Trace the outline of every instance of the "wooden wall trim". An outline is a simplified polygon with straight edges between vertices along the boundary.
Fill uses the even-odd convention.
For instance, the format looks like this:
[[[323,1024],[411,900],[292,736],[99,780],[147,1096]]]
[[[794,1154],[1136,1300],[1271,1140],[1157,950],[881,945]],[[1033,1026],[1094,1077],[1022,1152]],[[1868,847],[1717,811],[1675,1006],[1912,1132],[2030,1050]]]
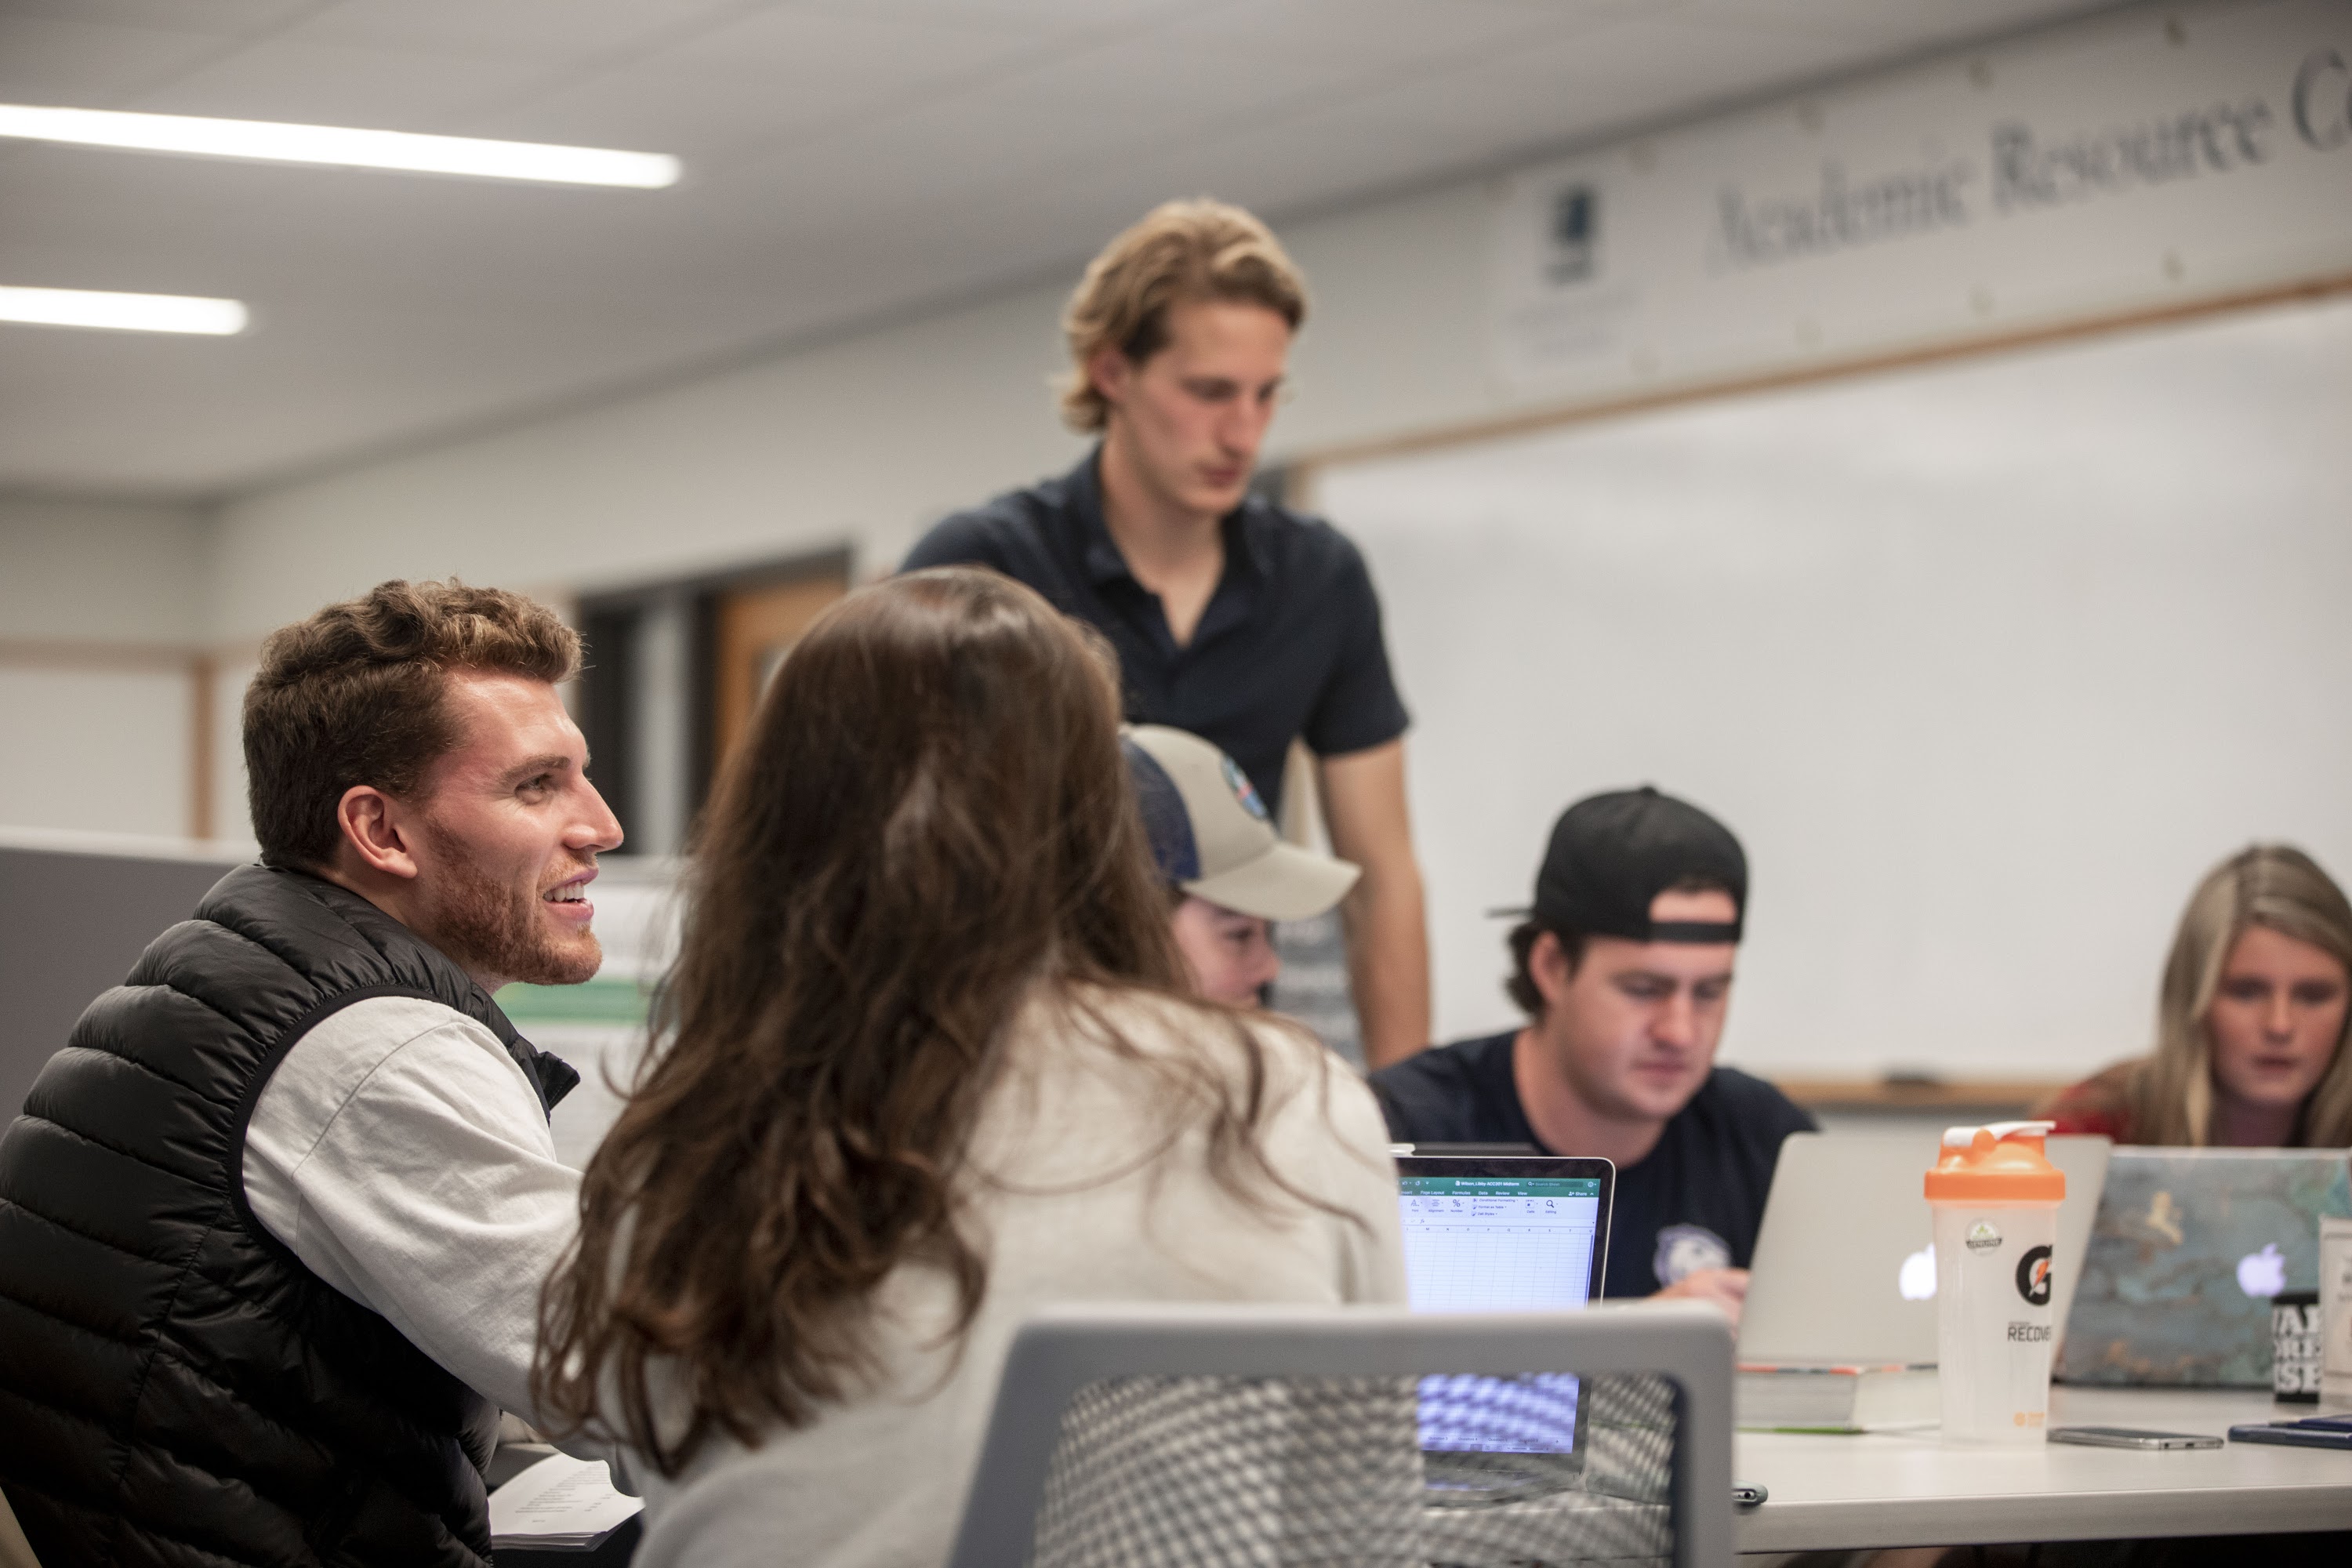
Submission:
[[[1840,1078],[1769,1075],[1776,1087],[1796,1103],[1810,1110],[1868,1111],[2001,1111],[2020,1116],[2067,1087],[2067,1080],[2032,1079],[1972,1079],[1905,1077]]]
[[[216,812],[215,788],[217,660],[208,655],[198,655],[189,665],[190,692],[190,729],[188,837],[201,840],[215,837]]]

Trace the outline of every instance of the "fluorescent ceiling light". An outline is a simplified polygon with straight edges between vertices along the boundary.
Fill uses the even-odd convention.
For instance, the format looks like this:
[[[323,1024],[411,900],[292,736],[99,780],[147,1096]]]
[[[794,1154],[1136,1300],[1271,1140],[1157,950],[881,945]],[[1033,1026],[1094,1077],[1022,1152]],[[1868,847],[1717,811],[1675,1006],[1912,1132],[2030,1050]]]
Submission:
[[[219,157],[376,168],[553,183],[659,188],[676,184],[681,173],[678,159],[664,154],[335,127],[36,106],[0,105],[0,137]]]
[[[150,294],[0,286],[0,321],[50,325],[212,335],[232,335],[244,331],[248,320],[246,305],[234,300]]]

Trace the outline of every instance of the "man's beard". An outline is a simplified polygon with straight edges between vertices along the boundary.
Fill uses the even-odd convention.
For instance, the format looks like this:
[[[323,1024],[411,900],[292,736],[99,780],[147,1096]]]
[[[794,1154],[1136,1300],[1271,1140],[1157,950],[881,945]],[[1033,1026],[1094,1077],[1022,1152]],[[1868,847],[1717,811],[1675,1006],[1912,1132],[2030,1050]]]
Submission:
[[[552,934],[542,921],[538,888],[519,889],[500,883],[479,872],[454,846],[444,844],[447,870],[441,879],[427,939],[468,972],[542,985],[577,984],[593,977],[602,963],[601,944],[592,931],[584,930],[569,939]]]

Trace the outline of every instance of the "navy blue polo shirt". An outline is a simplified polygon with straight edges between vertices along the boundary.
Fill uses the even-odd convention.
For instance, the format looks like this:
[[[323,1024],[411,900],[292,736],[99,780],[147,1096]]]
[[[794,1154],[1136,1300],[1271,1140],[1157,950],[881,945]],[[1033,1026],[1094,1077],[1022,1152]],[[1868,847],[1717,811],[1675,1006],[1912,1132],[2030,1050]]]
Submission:
[[[1177,647],[1159,597],[1135,579],[1104,522],[1098,476],[1099,447],[1069,473],[939,522],[909,552],[904,569],[970,563],[989,566],[1033,587],[1058,608],[1101,629],[1118,653],[1127,720],[1171,726],[1202,735],[1234,758],[1272,810],[1279,811],[1284,761],[1294,738],[1322,756],[1344,755],[1396,740],[1410,721],[1391,674],[1376,595],[1360,551],[1329,525],[1253,496],[1223,520],[1225,567],[1189,644]]]

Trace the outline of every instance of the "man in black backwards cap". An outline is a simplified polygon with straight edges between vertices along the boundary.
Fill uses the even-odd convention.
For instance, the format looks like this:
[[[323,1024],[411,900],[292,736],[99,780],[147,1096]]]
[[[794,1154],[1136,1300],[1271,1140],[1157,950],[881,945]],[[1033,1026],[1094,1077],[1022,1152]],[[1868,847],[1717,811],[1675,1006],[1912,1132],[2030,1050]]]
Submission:
[[[1713,1062],[1726,1017],[1747,892],[1746,857],[1733,834],[1699,808],[1647,787],[1591,796],[1570,807],[1555,824],[1531,908],[1508,939],[1517,969],[1507,989],[1532,1020],[1520,1030],[1427,1050],[1371,1076],[1394,1138],[1415,1143],[1524,1143],[1557,1154],[1608,1157],[1619,1167],[1605,1296],[1685,1296],[1714,1300],[1738,1320],[1757,1231],[1782,1138],[1816,1124],[1769,1083]]]

